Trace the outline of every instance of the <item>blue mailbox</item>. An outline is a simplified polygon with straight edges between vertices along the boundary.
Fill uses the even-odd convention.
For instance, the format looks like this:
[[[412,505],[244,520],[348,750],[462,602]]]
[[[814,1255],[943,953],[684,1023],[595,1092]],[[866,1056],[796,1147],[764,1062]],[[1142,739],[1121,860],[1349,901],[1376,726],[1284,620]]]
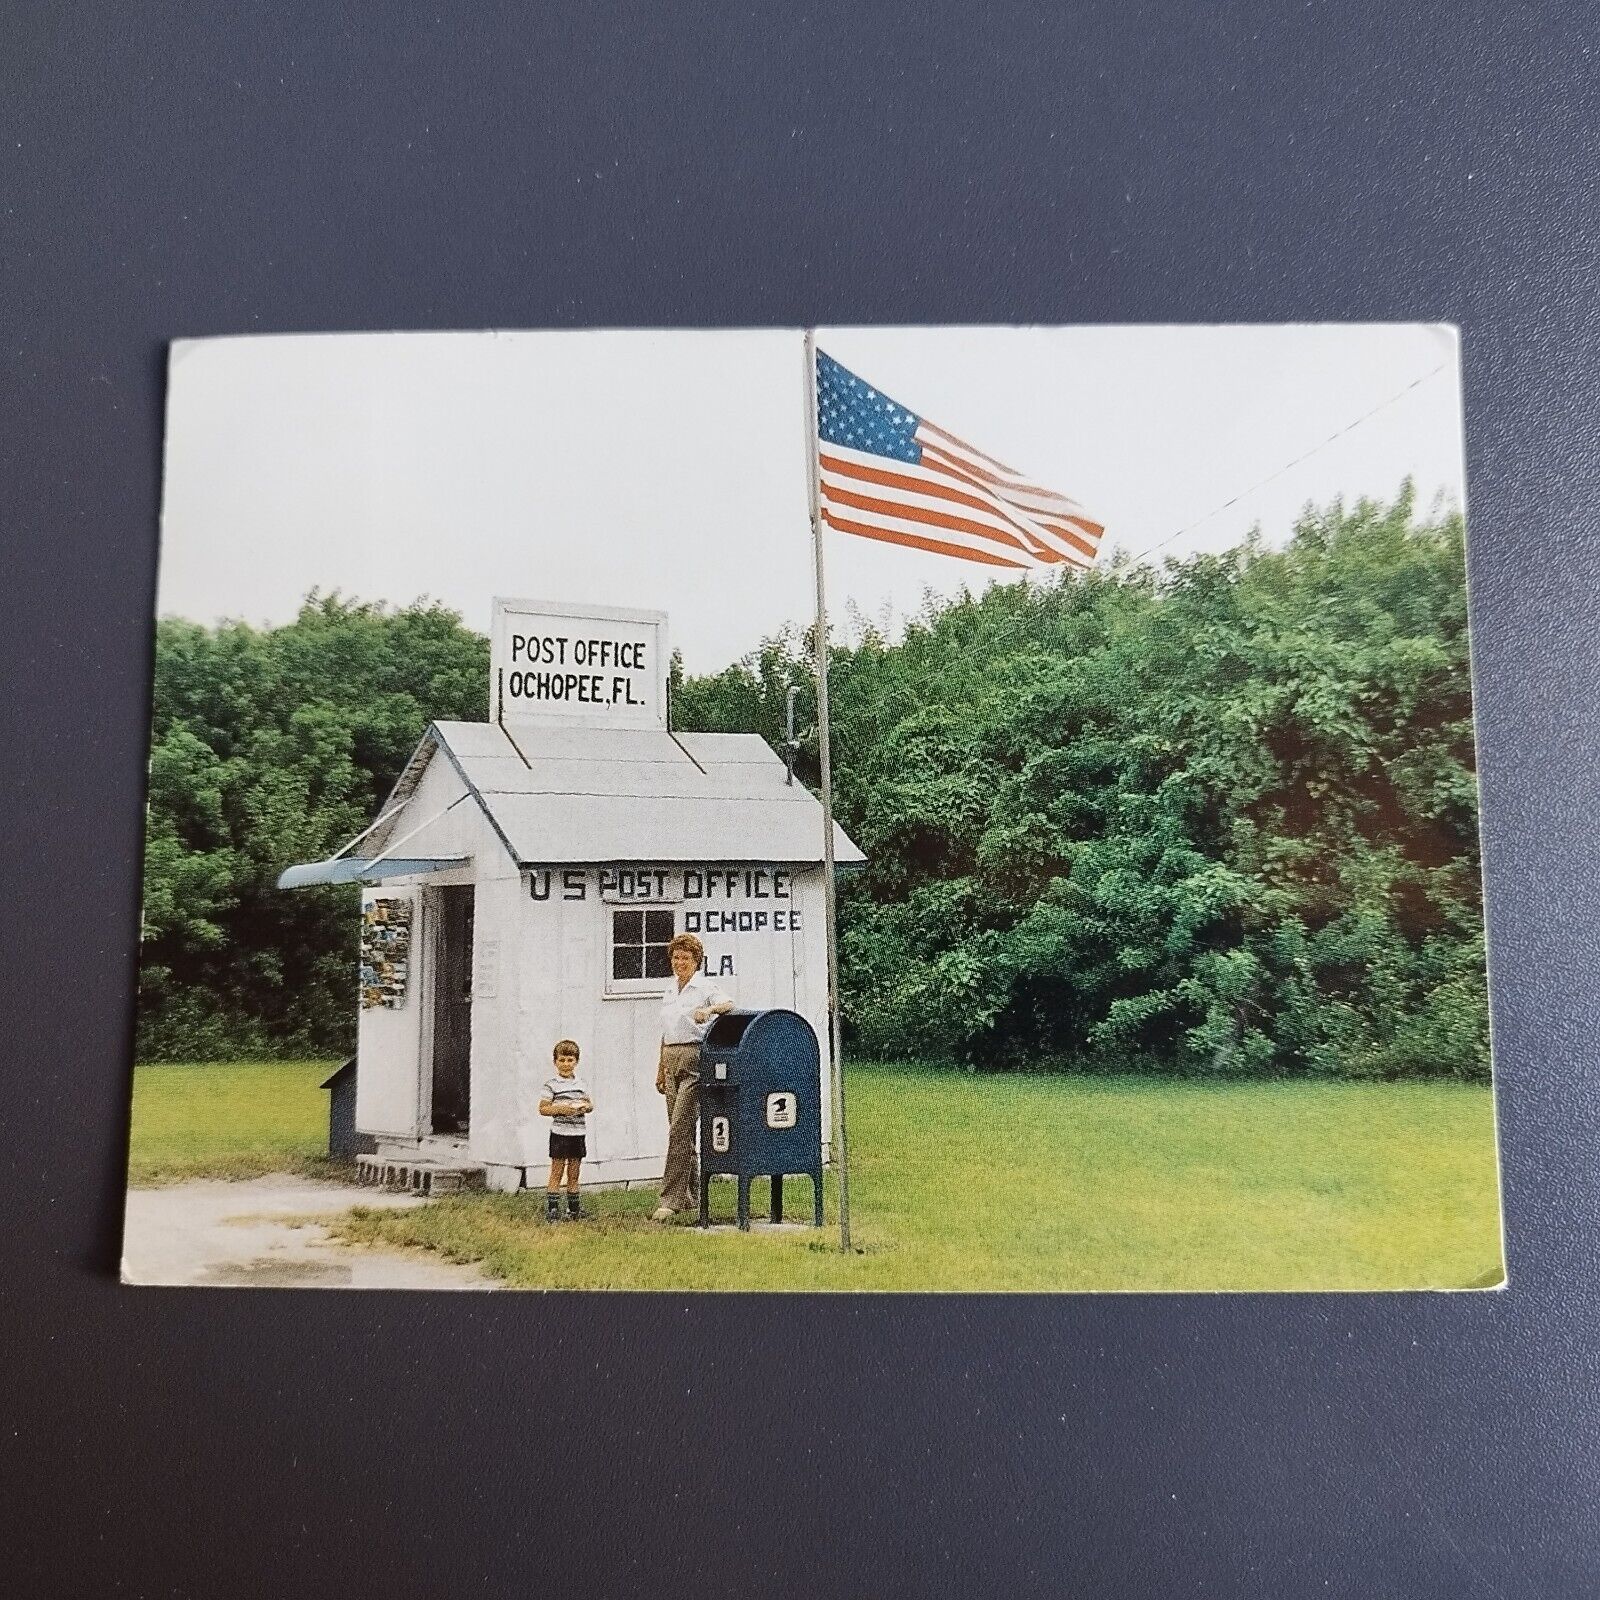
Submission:
[[[807,1020],[792,1010],[775,1009],[762,1011],[735,1010],[721,1015],[709,1030],[701,1046],[699,1109],[700,1143],[700,1226],[709,1225],[709,1176],[724,1173],[736,1176],[738,1227],[748,1230],[750,1180],[765,1175],[771,1179],[771,1216],[774,1223],[783,1220],[783,1179],[787,1173],[812,1177],[815,1227],[823,1224],[820,1049],[817,1036]]]

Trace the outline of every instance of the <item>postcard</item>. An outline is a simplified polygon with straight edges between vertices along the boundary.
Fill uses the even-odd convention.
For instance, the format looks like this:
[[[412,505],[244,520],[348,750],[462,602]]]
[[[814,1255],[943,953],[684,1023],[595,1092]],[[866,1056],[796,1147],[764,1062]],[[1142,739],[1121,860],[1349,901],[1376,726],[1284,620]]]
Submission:
[[[262,336],[179,342],[170,363],[124,1281],[142,1285],[793,1291],[1275,1291],[1485,1289],[1504,1283],[1469,647],[1459,337],[1441,325],[880,328]]]

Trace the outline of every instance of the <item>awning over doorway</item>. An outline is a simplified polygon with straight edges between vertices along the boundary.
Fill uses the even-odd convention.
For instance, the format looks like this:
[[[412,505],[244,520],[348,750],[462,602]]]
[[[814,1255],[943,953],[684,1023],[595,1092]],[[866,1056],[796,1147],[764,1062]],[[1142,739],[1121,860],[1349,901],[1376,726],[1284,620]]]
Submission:
[[[362,858],[338,857],[318,862],[295,865],[283,870],[277,882],[280,890],[331,884],[367,883],[457,869],[465,866],[470,858],[461,857]]]

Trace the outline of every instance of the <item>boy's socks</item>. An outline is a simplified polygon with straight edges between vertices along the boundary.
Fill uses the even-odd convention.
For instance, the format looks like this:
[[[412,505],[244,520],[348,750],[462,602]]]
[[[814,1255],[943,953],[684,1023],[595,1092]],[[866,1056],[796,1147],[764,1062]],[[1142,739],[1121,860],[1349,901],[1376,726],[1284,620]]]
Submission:
[[[547,1221],[554,1222],[560,1219],[560,1192],[556,1190],[547,1190]]]
[[[567,1216],[569,1220],[577,1220],[581,1217],[579,1193],[569,1191],[567,1195]]]

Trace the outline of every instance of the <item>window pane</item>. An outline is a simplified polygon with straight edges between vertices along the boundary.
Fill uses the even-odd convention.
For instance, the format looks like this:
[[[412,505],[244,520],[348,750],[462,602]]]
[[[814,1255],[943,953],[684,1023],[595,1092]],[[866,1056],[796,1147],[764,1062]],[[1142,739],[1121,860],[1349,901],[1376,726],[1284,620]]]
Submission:
[[[642,949],[638,946],[627,946],[619,945],[613,951],[613,966],[612,975],[614,979],[636,979],[642,976]]]
[[[643,942],[643,913],[639,911],[614,911],[613,916],[613,940],[617,943],[625,943],[638,944]]]
[[[670,911],[651,911],[644,913],[645,923],[644,942],[652,944],[666,944],[674,935],[674,914]]]
[[[661,944],[654,944],[643,947],[645,977],[664,979],[672,975],[671,963],[665,945]]]

